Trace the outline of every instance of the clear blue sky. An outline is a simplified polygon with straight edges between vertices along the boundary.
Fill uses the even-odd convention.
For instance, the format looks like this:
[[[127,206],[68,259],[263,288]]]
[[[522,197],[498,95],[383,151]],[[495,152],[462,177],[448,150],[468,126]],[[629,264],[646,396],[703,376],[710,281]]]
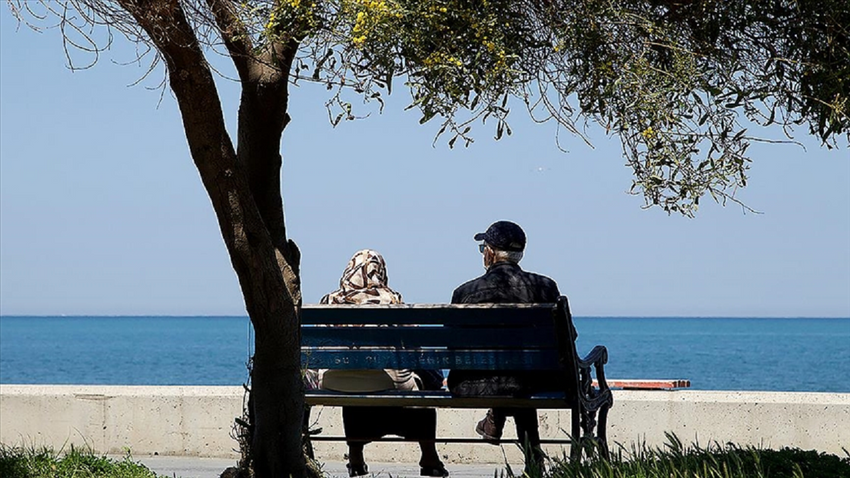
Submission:
[[[495,142],[488,127],[478,128],[474,145],[450,150],[442,140],[431,146],[439,124],[418,125],[418,113],[402,111],[408,100],[400,84],[383,114],[331,128],[324,107],[327,91],[308,84],[292,90],[291,123],[284,134],[284,193],[288,230],[303,250],[303,289],[305,302],[316,302],[325,293],[336,288],[341,271],[354,251],[367,247],[380,251],[388,262],[390,282],[410,302],[447,302],[455,286],[483,272],[473,235],[500,218],[521,223],[529,238],[524,267],[553,277],[570,299],[575,315],[662,316],[850,316],[850,150],[826,151],[800,129],[796,134],[807,146],[753,145],[750,184],[738,197],[764,215],[745,214],[735,205],[723,208],[706,199],[696,220],[667,215],[658,209],[642,210],[643,198],[626,194],[631,181],[617,142],[591,130],[595,150],[576,138],[560,134],[567,155],[556,149],[554,126],[533,124],[520,109],[513,114],[514,136]],[[0,314],[244,314],[244,305],[209,203],[189,155],[174,97],[147,89],[163,77],[160,70],[139,86],[130,86],[145,70],[137,65],[121,66],[133,58],[131,49],[121,43],[90,70],[69,72],[57,30],[39,34],[17,26],[4,5],[0,12]],[[220,91],[232,133],[237,109],[238,84],[221,79]],[[779,130],[754,132],[776,138]]]

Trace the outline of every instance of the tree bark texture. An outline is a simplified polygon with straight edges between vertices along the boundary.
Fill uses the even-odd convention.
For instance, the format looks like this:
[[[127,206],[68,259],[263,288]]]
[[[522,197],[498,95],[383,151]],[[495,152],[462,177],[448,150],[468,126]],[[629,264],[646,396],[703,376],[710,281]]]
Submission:
[[[122,5],[146,32],[166,63],[170,85],[178,102],[191,154],[212,204],[255,331],[255,353],[252,380],[252,394],[254,429],[252,450],[255,474],[258,478],[277,477],[303,477],[306,472],[301,442],[303,403],[303,386],[300,367],[300,336],[299,317],[301,301],[299,274],[300,255],[293,241],[287,241],[280,187],[280,141],[287,122],[287,74],[294,48],[273,48],[270,52],[286,70],[281,71],[257,63],[245,68],[244,58],[233,58],[242,77],[243,91],[240,108],[238,155],[226,130],[220,101],[211,71],[191,25],[177,0],[122,1]]]

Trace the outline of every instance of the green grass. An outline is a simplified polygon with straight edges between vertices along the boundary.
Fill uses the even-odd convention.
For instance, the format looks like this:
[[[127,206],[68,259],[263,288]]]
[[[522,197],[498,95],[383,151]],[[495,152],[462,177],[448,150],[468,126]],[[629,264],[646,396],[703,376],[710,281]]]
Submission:
[[[79,449],[72,446],[67,453],[55,452],[48,448],[32,448],[10,447],[0,445],[0,477],[7,478],[157,478],[156,474],[143,465],[133,461],[129,454],[121,460],[117,460],[98,455],[87,449]]]
[[[555,461],[547,476],[551,478],[789,478],[850,478],[850,454],[845,450],[844,457],[793,448],[783,448],[776,450],[737,446],[733,444],[685,447],[675,436],[669,435],[668,442],[664,447],[653,449],[644,447],[628,451],[623,449],[617,451],[610,461],[596,460],[574,463],[565,457]]]
[[[850,478],[850,452],[844,451],[844,457],[793,448],[775,450],[715,444],[705,447],[684,445],[672,434],[664,447],[654,449],[645,447],[630,450],[618,449],[610,461],[594,460],[573,463],[566,456],[554,460],[545,478]],[[0,478],[158,478],[155,473],[140,463],[133,461],[130,455],[118,460],[99,455],[88,449],[71,448],[66,454],[48,449],[9,447],[0,445]]]

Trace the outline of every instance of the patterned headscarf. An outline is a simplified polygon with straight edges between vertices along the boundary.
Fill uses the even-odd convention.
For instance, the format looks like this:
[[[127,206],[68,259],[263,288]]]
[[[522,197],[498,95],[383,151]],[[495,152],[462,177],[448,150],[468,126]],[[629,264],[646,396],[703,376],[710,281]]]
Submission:
[[[354,254],[342,275],[339,289],[324,296],[320,302],[324,304],[402,304],[402,295],[389,288],[385,261],[380,254],[373,250],[365,249]],[[361,383],[353,389],[338,388],[340,383],[333,386],[329,385],[330,377],[336,377],[337,381],[353,372],[348,370],[322,370],[316,371],[308,370],[305,378],[308,382],[308,387],[347,391],[377,391],[393,388],[406,391],[417,390],[421,388],[417,381],[418,377],[413,371],[406,369],[396,370],[392,369],[359,371],[354,381],[344,381],[346,387],[352,387],[354,383]],[[391,385],[387,387],[387,379],[391,380]]]
[[[339,289],[326,295],[321,300],[321,304],[402,304],[402,296],[388,287],[388,281],[386,264],[382,256],[375,251],[367,249],[356,252],[349,262],[341,277]]]

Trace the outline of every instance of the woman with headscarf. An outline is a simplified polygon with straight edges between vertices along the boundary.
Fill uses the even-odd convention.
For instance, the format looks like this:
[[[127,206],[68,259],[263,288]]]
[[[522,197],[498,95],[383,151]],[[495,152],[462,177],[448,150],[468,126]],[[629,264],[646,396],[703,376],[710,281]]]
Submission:
[[[436,426],[436,413],[435,409],[384,407],[343,407],[343,423],[349,451],[347,468],[351,477],[366,475],[368,471],[363,454],[364,444],[387,435],[396,435],[419,441],[421,453],[419,464],[421,476],[445,477],[449,474],[440,460],[435,446]],[[386,263],[380,254],[372,250],[364,249],[354,254],[343,273],[339,289],[324,296],[320,302],[324,304],[402,304],[402,295],[388,287]],[[434,386],[428,383],[433,377],[427,371],[420,374],[410,370],[334,370],[320,371],[317,381],[319,388],[350,392],[366,392],[396,389],[409,391],[413,390],[430,389]]]

